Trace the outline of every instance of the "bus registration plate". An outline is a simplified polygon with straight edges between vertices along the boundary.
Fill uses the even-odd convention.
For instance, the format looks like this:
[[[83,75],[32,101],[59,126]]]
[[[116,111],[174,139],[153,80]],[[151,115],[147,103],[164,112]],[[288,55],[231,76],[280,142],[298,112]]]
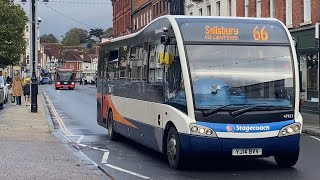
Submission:
[[[252,148],[248,149],[232,149],[232,155],[235,156],[241,156],[256,155],[262,155],[262,148]]]

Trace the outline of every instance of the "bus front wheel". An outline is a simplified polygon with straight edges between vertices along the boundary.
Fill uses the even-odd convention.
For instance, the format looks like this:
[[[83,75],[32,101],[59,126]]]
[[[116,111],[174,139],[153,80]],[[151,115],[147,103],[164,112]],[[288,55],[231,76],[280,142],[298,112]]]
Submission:
[[[279,167],[288,168],[293,166],[297,163],[299,156],[299,147],[296,151],[288,153],[285,153],[274,156],[274,158]]]
[[[114,124],[113,115],[112,111],[109,111],[108,116],[107,123],[108,135],[110,139],[110,140],[114,141],[117,140],[117,135],[115,131],[114,130]]]
[[[168,133],[167,140],[167,146],[166,148],[167,158],[170,166],[175,169],[180,169],[182,168],[183,160],[183,155],[181,146],[179,136],[176,129],[177,128],[171,127]]]

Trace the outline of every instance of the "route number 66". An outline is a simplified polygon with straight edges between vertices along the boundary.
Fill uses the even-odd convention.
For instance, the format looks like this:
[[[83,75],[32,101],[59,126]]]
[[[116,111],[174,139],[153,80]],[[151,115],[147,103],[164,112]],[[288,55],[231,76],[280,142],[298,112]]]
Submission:
[[[264,41],[268,40],[268,34],[265,30],[265,25],[259,32],[258,26],[256,26],[253,31],[254,40],[259,41],[261,40]]]

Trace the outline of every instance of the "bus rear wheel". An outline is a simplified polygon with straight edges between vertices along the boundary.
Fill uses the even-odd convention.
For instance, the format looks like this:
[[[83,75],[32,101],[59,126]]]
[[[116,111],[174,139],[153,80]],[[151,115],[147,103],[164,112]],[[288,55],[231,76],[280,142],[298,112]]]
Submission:
[[[171,127],[168,133],[167,138],[166,150],[167,156],[168,161],[170,166],[175,169],[181,169],[183,166],[183,162],[184,158],[180,142],[179,136],[176,129],[177,128]]]
[[[293,166],[297,163],[299,156],[299,147],[296,151],[288,153],[285,153],[274,156],[274,158],[279,167],[286,168],[292,167]]]
[[[108,116],[107,123],[108,135],[110,139],[110,140],[114,141],[117,140],[117,134],[114,130],[114,124],[113,115],[112,111],[109,111]]]

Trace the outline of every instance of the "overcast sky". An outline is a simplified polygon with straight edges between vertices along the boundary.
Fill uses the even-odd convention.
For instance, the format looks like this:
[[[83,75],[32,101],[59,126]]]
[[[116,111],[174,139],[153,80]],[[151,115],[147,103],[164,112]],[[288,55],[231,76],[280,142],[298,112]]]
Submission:
[[[50,33],[54,34],[57,38],[61,39],[61,36],[65,34],[69,29],[77,27],[82,28],[88,30],[91,28],[98,28],[107,29],[108,27],[112,27],[112,7],[111,0],[48,0],[52,2],[49,2],[46,7],[40,0],[38,3],[38,15],[42,20],[40,27],[40,34],[46,34]],[[29,17],[30,3],[28,3],[32,0],[26,0],[28,1],[24,6],[20,1],[22,0],[15,0],[15,3],[23,6]],[[80,23],[76,21],[82,22]]]

